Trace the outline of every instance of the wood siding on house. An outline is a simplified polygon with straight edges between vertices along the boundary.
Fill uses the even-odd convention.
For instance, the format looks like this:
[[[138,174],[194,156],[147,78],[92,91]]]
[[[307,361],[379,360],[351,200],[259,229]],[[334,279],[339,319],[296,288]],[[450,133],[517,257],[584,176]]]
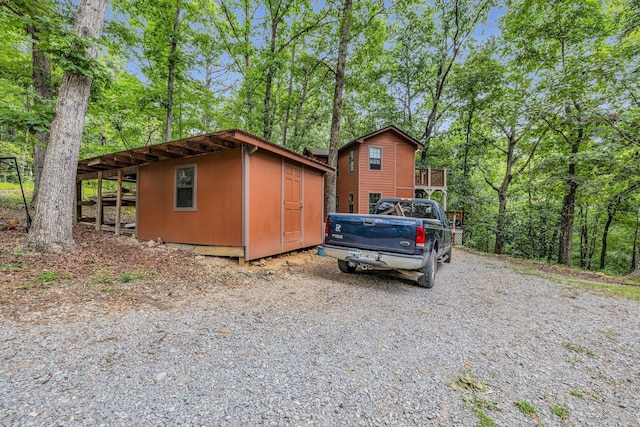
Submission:
[[[213,154],[151,163],[140,167],[138,186],[138,239],[155,240],[160,239],[165,242],[174,242],[203,245],[242,246],[242,186],[241,149],[236,149]],[[175,165],[197,164],[196,211],[174,211]]]
[[[415,146],[401,142],[397,142],[395,147],[396,151],[396,197],[402,197],[411,198],[415,197],[415,160],[416,150]]]
[[[338,164],[338,175],[336,187],[336,194],[339,199],[339,213],[348,213],[349,209],[348,196],[353,193],[354,197],[354,212],[358,212],[357,208],[358,204],[359,182],[360,176],[359,153],[361,149],[361,145],[355,145],[351,148],[339,153]],[[354,169],[351,173],[349,170],[349,153],[352,149],[355,151],[354,156]]]
[[[383,197],[395,197],[396,181],[396,145],[398,138],[390,132],[386,132],[367,139],[360,146],[359,162],[361,166],[359,200],[363,202],[358,204],[355,210],[356,213],[367,214],[369,211],[368,199],[369,201],[369,193],[379,193]],[[381,170],[371,170],[369,167],[369,147],[381,148]]]

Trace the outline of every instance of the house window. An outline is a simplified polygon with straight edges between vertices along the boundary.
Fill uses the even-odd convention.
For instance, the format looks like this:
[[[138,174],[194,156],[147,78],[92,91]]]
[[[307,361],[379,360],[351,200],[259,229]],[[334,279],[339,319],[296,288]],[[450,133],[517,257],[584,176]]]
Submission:
[[[336,196],[335,201],[335,212],[339,212],[339,196]]]
[[[175,171],[175,189],[174,210],[179,211],[196,211],[196,201],[197,177],[196,173],[197,169],[195,164],[185,165],[176,166]]]
[[[380,199],[381,197],[381,193],[369,193],[369,214],[373,213],[374,208],[376,204]]]
[[[381,170],[381,153],[382,149],[378,147],[369,147],[369,169],[372,170]]]
[[[352,172],[354,171],[355,167],[355,154],[354,150],[350,150],[349,155],[349,171]]]
[[[350,193],[348,197],[349,197],[349,213],[354,213],[354,197],[353,193]]]

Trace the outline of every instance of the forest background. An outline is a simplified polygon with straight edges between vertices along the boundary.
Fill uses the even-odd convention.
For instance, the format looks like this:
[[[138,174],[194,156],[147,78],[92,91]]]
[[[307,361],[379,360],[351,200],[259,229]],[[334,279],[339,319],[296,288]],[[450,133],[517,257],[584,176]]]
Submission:
[[[622,275],[640,273],[640,60],[640,0],[529,0],[500,2],[491,0],[414,1],[360,0],[352,4],[344,64],[344,93],[338,137],[340,144],[392,123],[426,144],[416,165],[448,169],[448,209],[464,212],[464,245],[473,249]],[[76,71],[93,79],[80,154],[80,159],[229,128],[240,128],[298,152],[307,147],[329,147],[338,58],[346,0],[111,0],[97,61],[83,54],[82,43],[72,30],[74,2],[0,0],[0,156],[17,156],[24,177],[37,186],[63,72]],[[17,176],[8,168],[0,168],[2,182],[17,182]]]

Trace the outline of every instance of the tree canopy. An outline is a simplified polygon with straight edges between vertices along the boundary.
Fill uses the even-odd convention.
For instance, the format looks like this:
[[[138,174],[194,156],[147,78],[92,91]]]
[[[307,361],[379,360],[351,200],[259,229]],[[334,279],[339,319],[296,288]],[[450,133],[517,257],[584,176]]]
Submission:
[[[427,145],[419,165],[448,168],[448,209],[464,212],[464,244],[475,249],[623,274],[640,270],[640,7],[637,0],[512,0],[501,2],[490,0],[370,0],[353,2],[342,0],[112,0],[96,61],[84,54],[87,43],[73,31],[74,2],[1,0],[0,17],[0,155],[18,155],[33,179],[38,179],[64,74],[73,71],[93,80],[79,156],[87,157],[228,128],[241,128],[296,151],[342,143],[392,123]],[[335,99],[337,80],[342,81],[341,110],[336,124]],[[345,3],[350,5],[348,30],[344,31]]]

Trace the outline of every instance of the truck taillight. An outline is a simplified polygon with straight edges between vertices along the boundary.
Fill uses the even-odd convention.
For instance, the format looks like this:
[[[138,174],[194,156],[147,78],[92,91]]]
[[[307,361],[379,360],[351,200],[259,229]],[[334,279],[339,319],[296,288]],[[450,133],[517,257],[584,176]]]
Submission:
[[[325,222],[325,237],[328,237],[330,228],[330,220],[328,217]]]
[[[425,246],[426,235],[425,234],[425,230],[423,226],[416,226],[415,235],[415,247],[418,248],[424,248]]]

